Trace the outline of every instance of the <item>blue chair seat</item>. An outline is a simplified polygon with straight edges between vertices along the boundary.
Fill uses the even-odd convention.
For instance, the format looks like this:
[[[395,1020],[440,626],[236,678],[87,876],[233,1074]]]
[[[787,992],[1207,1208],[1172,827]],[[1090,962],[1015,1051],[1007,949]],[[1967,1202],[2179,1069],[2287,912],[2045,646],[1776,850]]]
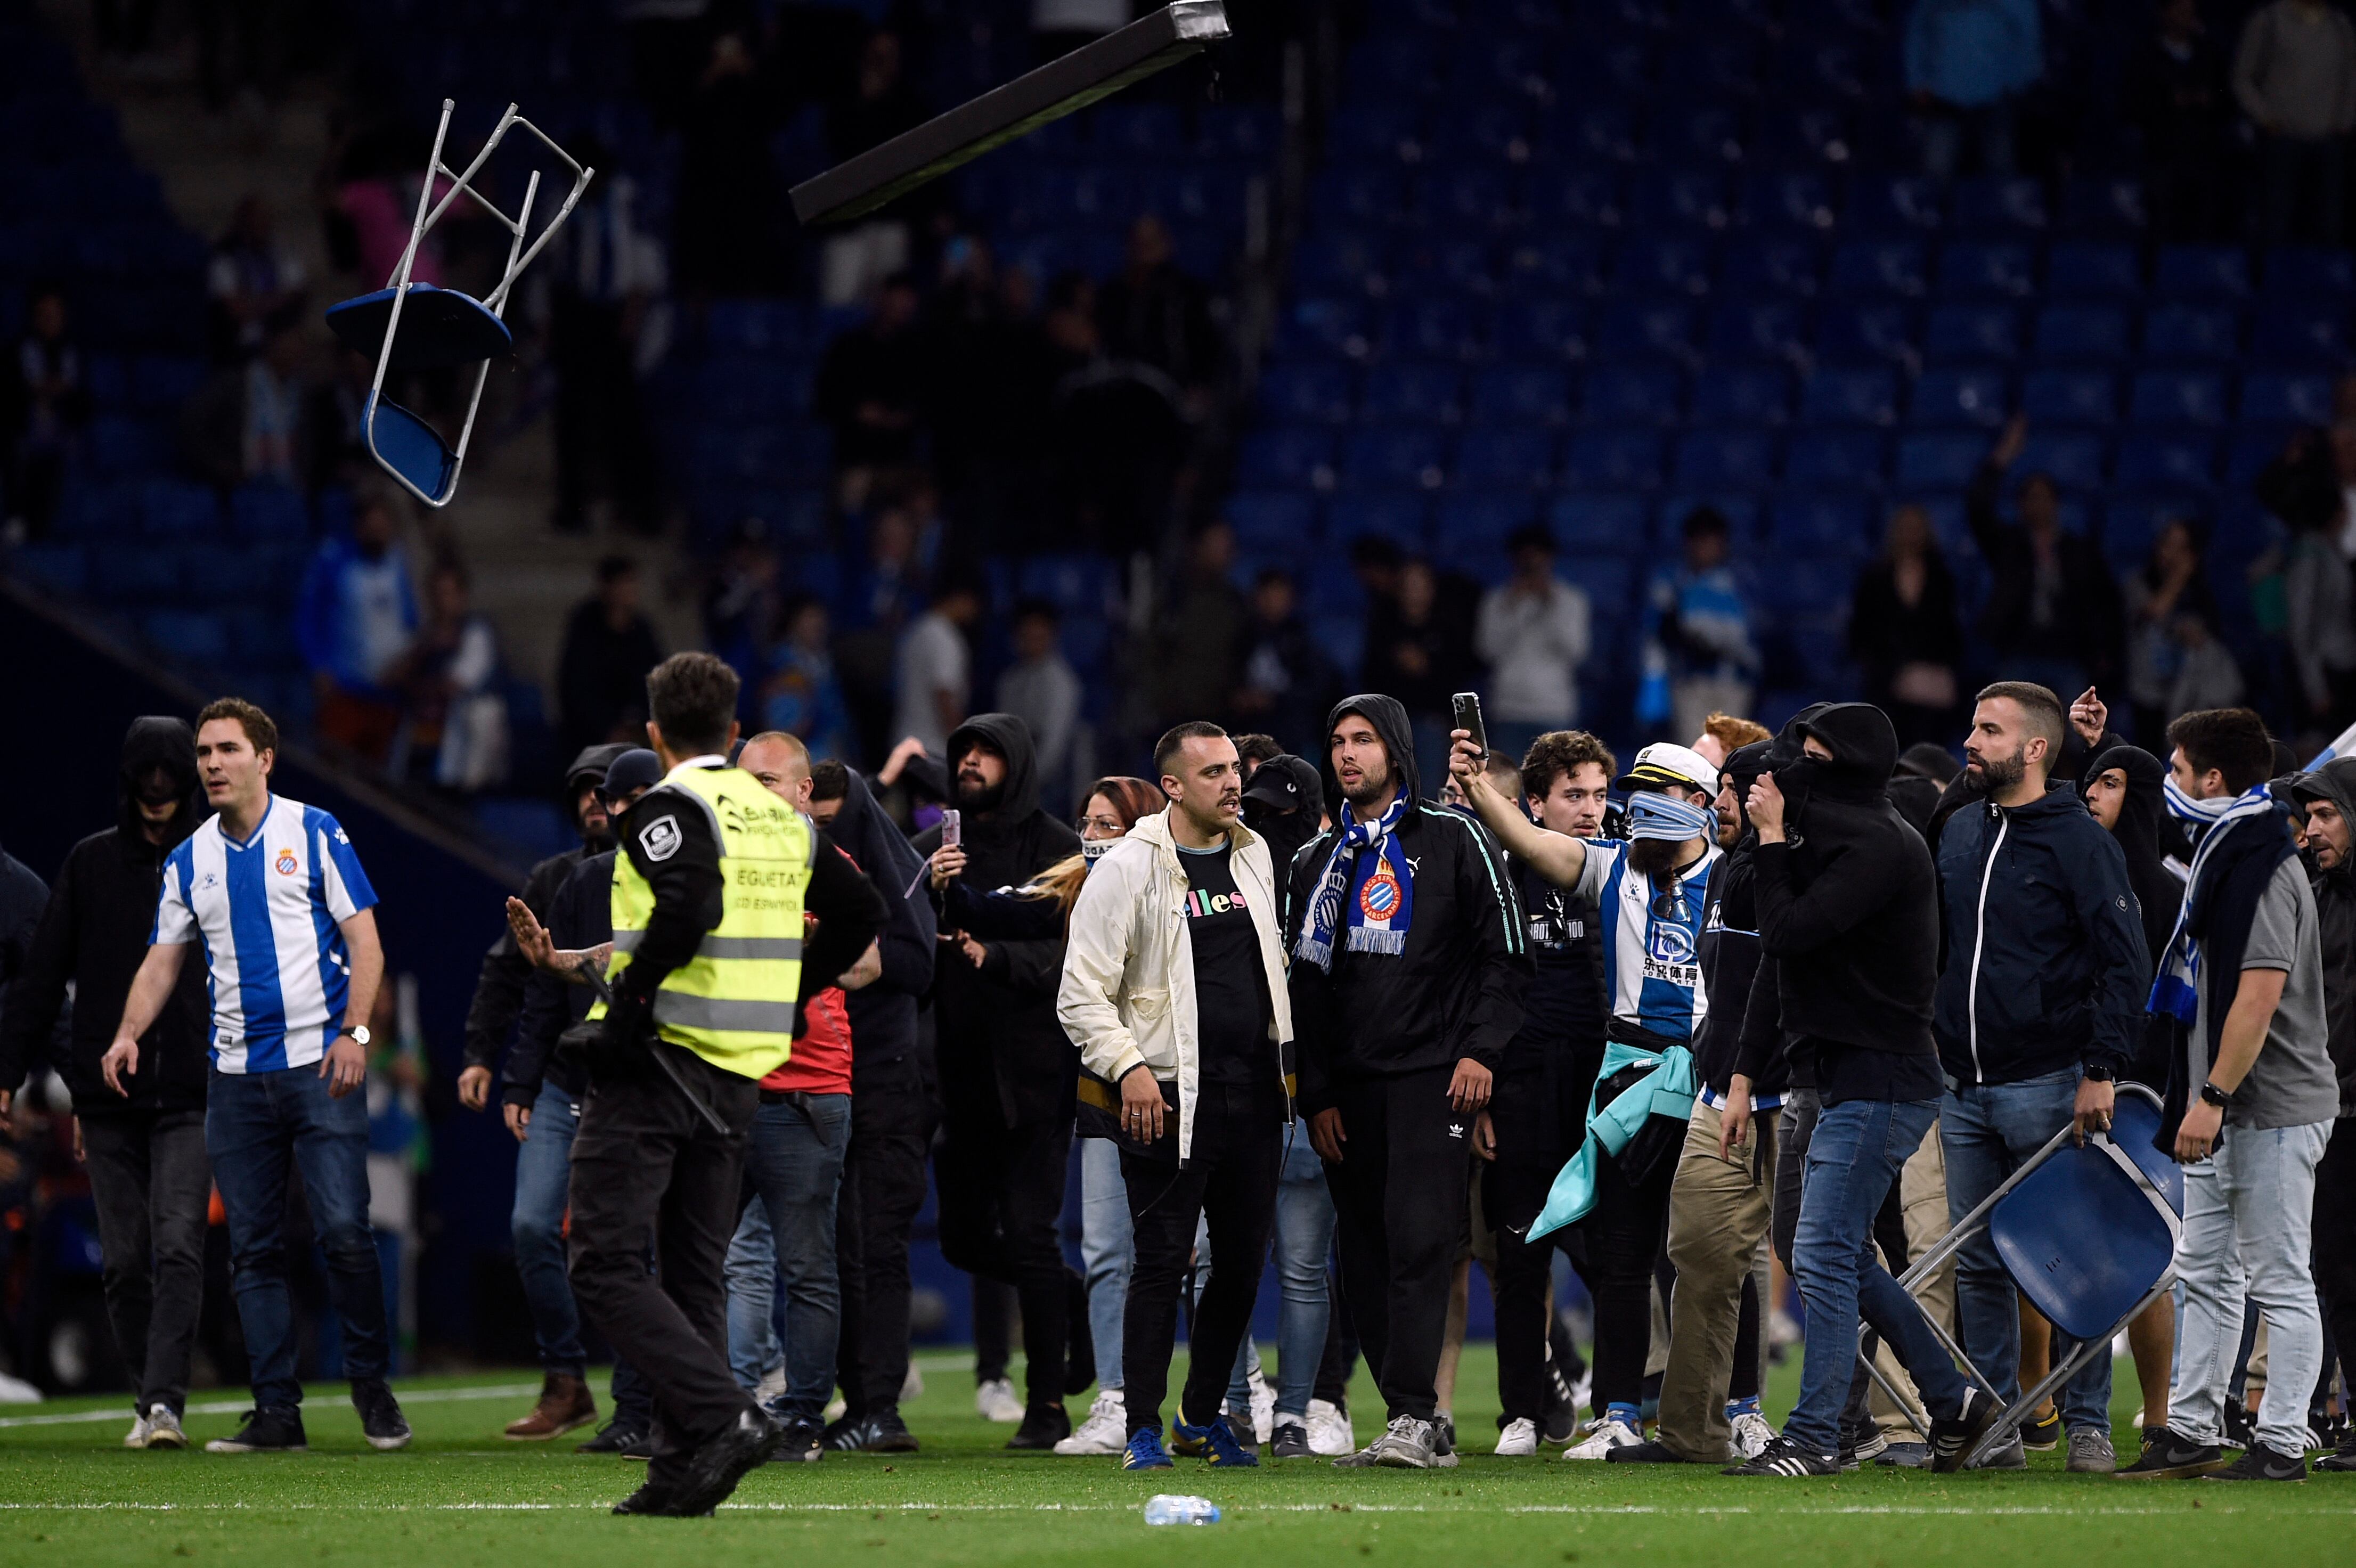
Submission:
[[[467,294],[422,283],[411,283],[391,356],[391,368],[402,371],[432,369],[473,364],[513,352],[513,333],[489,308]],[[326,322],[346,346],[375,362],[391,320],[395,291],[388,288],[341,302],[326,311]]]
[[[2171,1229],[2145,1192],[2101,1147],[2063,1146],[1998,1203],[1990,1217],[1990,1236],[1999,1257],[2023,1294],[2056,1328],[2080,1340],[2108,1336],[2171,1265],[2175,1242]],[[2122,1095],[2114,1116],[2113,1138],[2150,1175],[2158,1176],[2136,1156],[2157,1130],[2157,1113],[2138,1098]],[[2181,1210],[2179,1175],[2173,1204]]]
[[[434,428],[417,415],[382,397],[372,393],[363,415],[364,430],[374,454],[408,485],[435,506],[447,500],[455,489],[459,459]]]

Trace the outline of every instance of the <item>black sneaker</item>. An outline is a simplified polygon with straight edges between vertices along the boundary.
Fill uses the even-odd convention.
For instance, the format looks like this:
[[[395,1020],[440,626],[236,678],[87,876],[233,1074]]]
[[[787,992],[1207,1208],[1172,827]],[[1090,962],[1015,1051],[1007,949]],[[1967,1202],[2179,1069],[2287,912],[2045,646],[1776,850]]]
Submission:
[[[2209,1473],[2204,1478],[2218,1481],[2304,1481],[2308,1476],[2308,1467],[2304,1456],[2287,1456],[2280,1454],[2253,1440],[2239,1457],[2232,1463]]]
[[[2063,1426],[2058,1413],[2050,1407],[2043,1417],[2026,1423],[2019,1429],[2021,1443],[2026,1449],[2041,1452],[2051,1451],[2057,1446],[2063,1435]]]
[[[1869,1425],[1853,1431],[1845,1431],[1837,1453],[1837,1463],[1844,1473],[1855,1473],[1866,1463],[1877,1461],[1890,1445],[1887,1436],[1875,1425]]]
[[[1794,1477],[1838,1476],[1841,1468],[1837,1457],[1812,1451],[1787,1435],[1781,1435],[1755,1457],[1741,1464],[1723,1467],[1720,1473],[1726,1476]]]
[[[2229,1397],[2225,1402],[2222,1415],[2224,1446],[2246,1449],[2254,1442],[2254,1418],[2239,1397]]]
[[[919,1443],[895,1411],[852,1418],[847,1416],[825,1427],[821,1441],[826,1447],[836,1452],[908,1453],[919,1451]]]
[[[1276,1459],[1305,1458],[1313,1456],[1305,1423],[1282,1419],[1273,1425],[1269,1454]]]
[[[673,1492],[671,1488],[649,1480],[642,1485],[628,1497],[614,1505],[611,1512],[616,1515],[641,1515],[666,1517],[672,1515]]]
[[[575,1453],[623,1456],[637,1456],[637,1451],[645,1449],[650,1441],[647,1429],[635,1421],[618,1415],[603,1425],[592,1438],[576,1445]]]
[[[1648,1440],[1640,1444],[1612,1448],[1606,1451],[1604,1457],[1607,1462],[1629,1464],[1675,1464],[1696,1463],[1676,1453],[1657,1440]]]
[[[821,1430],[818,1424],[804,1419],[797,1418],[784,1424],[784,1437],[771,1457],[770,1463],[815,1463],[821,1459],[824,1452]]]
[[[380,1381],[355,1381],[351,1387],[351,1401],[361,1420],[366,1439],[370,1446],[382,1452],[407,1447],[413,1434],[390,1388]]]
[[[2144,1450],[2135,1462],[2115,1471],[2116,1477],[2133,1479],[2186,1478],[2206,1475],[2223,1467],[2222,1450],[2218,1445],[2194,1444],[2167,1427],[2160,1427],[2155,1436],[2147,1435]]]
[[[2316,1463],[2316,1469],[2340,1473],[2356,1472],[2356,1429],[2351,1429],[2342,1439],[2335,1451],[2319,1458]]]
[[[2001,1417],[2004,1408],[1995,1397],[1976,1387],[1966,1387],[1959,1412],[1954,1418],[1934,1418],[1931,1435],[1931,1468],[1937,1473],[1952,1473],[1961,1470],[1990,1427]]]
[[[1052,1451],[1055,1444],[1071,1435],[1072,1428],[1068,1414],[1062,1403],[1029,1406],[1016,1433],[1004,1445],[1010,1451]]]
[[[245,1413],[241,1426],[233,1436],[208,1441],[205,1451],[217,1454],[239,1454],[266,1452],[303,1452],[308,1447],[299,1408],[292,1407],[259,1407]]]
[[[671,1500],[673,1515],[691,1517],[707,1514],[732,1494],[744,1475],[766,1462],[785,1437],[785,1429],[759,1409],[747,1409],[688,1455]]]

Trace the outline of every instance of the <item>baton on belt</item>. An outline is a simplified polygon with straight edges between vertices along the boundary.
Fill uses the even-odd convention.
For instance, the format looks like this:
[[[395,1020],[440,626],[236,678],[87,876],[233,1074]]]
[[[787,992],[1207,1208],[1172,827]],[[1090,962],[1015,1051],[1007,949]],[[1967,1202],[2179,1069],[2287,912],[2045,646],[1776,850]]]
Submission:
[[[732,1130],[704,1099],[694,1091],[663,1049],[660,1038],[649,1041],[648,1052],[680,1093],[713,1131],[724,1136],[730,1136]],[[616,999],[603,975],[594,964],[583,963],[576,972],[584,976],[597,997],[611,1008]]]

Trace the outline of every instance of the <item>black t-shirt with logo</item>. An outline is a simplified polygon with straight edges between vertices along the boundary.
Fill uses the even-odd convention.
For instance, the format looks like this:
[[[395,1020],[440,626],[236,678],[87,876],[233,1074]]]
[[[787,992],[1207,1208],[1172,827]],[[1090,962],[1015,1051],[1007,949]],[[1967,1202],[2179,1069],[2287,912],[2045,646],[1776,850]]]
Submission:
[[[1193,958],[1202,1082],[1241,1084],[1257,1082],[1272,1072],[1272,1046],[1268,1039],[1271,1010],[1253,916],[1233,877],[1230,845],[1200,851],[1179,847],[1179,859],[1189,885],[1185,909]]]

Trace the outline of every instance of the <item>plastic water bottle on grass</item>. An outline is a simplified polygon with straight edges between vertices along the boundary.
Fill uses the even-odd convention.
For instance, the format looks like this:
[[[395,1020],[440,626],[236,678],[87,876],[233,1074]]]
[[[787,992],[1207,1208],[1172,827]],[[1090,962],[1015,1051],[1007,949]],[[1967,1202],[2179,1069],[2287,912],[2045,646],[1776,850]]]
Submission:
[[[1150,1499],[1143,1510],[1144,1522],[1150,1526],[1171,1525],[1207,1525],[1218,1522],[1222,1517],[1220,1509],[1208,1499],[1195,1496],[1160,1494]]]

